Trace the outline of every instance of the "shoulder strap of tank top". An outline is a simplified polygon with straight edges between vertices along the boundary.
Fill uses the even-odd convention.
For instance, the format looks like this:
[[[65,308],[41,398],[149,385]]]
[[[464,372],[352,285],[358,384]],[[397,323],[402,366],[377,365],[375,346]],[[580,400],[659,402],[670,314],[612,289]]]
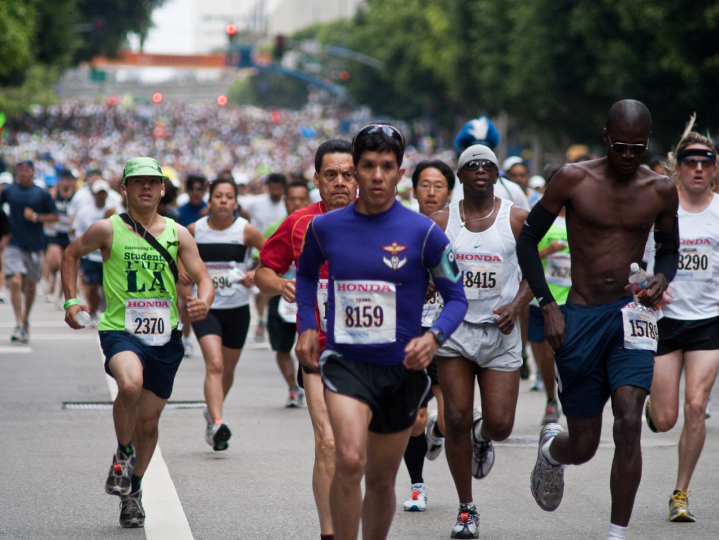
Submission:
[[[140,224],[131,219],[127,213],[124,213],[119,216],[127,225],[132,226],[136,233],[138,234],[158,252],[166,261],[172,273],[175,283],[177,283],[179,274],[177,264],[168,251],[158,242],[156,238],[152,235]],[[168,222],[165,226],[170,226]]]

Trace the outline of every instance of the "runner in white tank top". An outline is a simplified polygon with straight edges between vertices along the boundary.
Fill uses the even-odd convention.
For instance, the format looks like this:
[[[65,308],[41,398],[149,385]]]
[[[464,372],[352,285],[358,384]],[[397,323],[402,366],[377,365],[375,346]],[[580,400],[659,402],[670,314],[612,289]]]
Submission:
[[[516,239],[529,212],[493,195],[493,188],[498,178],[498,162],[493,152],[485,146],[475,144],[460,155],[457,176],[463,185],[464,199],[431,216],[451,240],[469,305],[467,314],[461,326],[436,352],[440,385],[444,397],[447,457],[461,503],[460,509],[472,507],[472,477],[480,479],[488,474],[494,462],[494,450],[490,441],[506,439],[512,431],[519,388],[519,369],[522,364],[521,351],[521,333],[516,319],[533,296],[525,280],[521,282],[516,250]],[[478,531],[459,519],[452,532],[452,538],[477,538]],[[479,381],[482,413],[473,415],[474,377]]]
[[[710,140],[690,130],[691,124],[667,164],[678,190],[680,205],[678,211],[680,243],[680,257],[677,274],[664,296],[663,318],[658,321],[659,338],[650,395],[645,408],[647,423],[652,431],[668,431],[677,423],[680,405],[679,389],[682,371],[685,375],[684,422],[679,445],[679,461],[677,481],[669,500],[669,521],[697,521],[688,507],[689,484],[705,440],[705,411],[719,368],[719,196],[712,192],[712,183],[717,177],[717,150]],[[653,265],[652,260],[649,265],[650,272]]]

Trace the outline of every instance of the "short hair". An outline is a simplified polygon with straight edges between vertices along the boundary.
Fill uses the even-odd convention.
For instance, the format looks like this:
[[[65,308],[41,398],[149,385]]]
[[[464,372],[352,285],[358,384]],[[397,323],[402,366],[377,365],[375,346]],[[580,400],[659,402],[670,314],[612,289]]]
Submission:
[[[392,137],[385,134],[383,130],[377,129],[371,133],[359,134],[366,128],[362,128],[355,137],[352,144],[352,154],[355,167],[357,166],[362,155],[365,151],[384,152],[390,151],[394,153],[399,168],[402,164],[405,144]],[[389,123],[374,122],[373,125],[386,125],[396,129],[396,127]]]
[[[164,194],[161,198],[159,204],[163,204],[168,205],[172,204],[175,200],[177,196],[177,189],[174,185],[169,179],[164,179]]]
[[[328,154],[344,153],[352,155],[352,144],[348,141],[340,139],[332,139],[324,142],[317,148],[315,155],[315,169],[319,174],[323,163],[324,156]]]
[[[69,179],[76,180],[76,179],[75,175],[71,171],[67,169],[64,169],[59,172],[58,177],[60,180],[65,179]]]
[[[103,176],[102,172],[98,169],[92,169],[87,171],[85,176],[86,178],[95,175],[97,175],[101,177]]]
[[[285,175],[280,173],[272,173],[267,176],[266,182],[267,184],[274,183],[282,184],[283,188],[287,186],[287,179]]]
[[[448,190],[452,191],[454,189],[455,181],[455,176],[450,166],[440,160],[424,160],[417,165],[412,176],[412,184],[414,189],[416,190],[422,172],[428,168],[432,168],[436,169],[446,178],[447,182]]]
[[[234,181],[234,177],[231,170],[229,169],[222,169],[217,175],[217,179],[224,178],[230,179]]]
[[[308,183],[302,180],[296,180],[287,184],[285,191],[286,195],[288,193],[290,189],[295,188],[303,188],[308,191],[306,192],[309,194],[309,188]]]
[[[214,181],[210,185],[209,193],[209,197],[211,198],[215,189],[222,184],[226,184],[231,185],[234,191],[235,197],[236,198],[238,194],[237,190],[237,186],[233,179],[224,176],[220,176]]]
[[[204,187],[207,182],[206,176],[200,175],[191,174],[187,176],[185,187],[188,192],[193,188],[195,184],[199,183]]]

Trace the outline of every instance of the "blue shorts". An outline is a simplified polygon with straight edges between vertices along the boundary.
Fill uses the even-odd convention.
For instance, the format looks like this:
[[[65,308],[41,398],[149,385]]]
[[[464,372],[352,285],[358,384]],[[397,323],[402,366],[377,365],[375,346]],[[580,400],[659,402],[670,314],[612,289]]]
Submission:
[[[103,284],[103,263],[90,260],[86,258],[82,258],[80,262],[81,263],[82,277],[82,282],[87,285],[94,284]]]
[[[653,376],[654,358],[653,352],[645,350],[625,349],[621,308],[632,300],[626,298],[616,302],[600,306],[586,306],[567,303],[561,308],[566,320],[565,340],[555,354],[559,396],[566,417],[591,417],[601,415],[605,404],[618,387],[627,385],[639,387],[650,391]]]
[[[124,331],[100,331],[99,335],[102,349],[106,359],[104,364],[106,373],[113,376],[109,368],[109,363],[113,356],[121,352],[130,351],[137,355],[143,366],[143,388],[152,392],[162,399],[169,399],[172,392],[175,375],[184,356],[184,347],[180,338],[171,338],[169,342],[161,346],[150,346],[145,344],[137,338]]]
[[[544,324],[544,317],[539,306],[531,305],[529,306],[528,327],[527,329],[528,333],[528,341],[531,343],[541,343],[545,341]]]

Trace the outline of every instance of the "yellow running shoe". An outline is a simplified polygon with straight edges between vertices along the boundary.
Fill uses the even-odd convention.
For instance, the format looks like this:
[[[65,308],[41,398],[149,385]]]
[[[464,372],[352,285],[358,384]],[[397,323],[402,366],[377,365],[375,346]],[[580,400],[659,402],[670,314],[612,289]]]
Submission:
[[[695,522],[696,519],[688,508],[688,498],[690,494],[690,489],[685,492],[675,490],[673,494],[670,496],[669,503],[669,521],[674,522]]]

